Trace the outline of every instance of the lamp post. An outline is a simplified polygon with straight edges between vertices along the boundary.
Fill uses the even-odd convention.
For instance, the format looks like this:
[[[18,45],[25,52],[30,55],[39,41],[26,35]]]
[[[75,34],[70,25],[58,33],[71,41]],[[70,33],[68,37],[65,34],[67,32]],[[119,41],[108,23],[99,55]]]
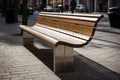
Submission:
[[[95,13],[97,10],[97,0],[95,0],[94,5],[95,5],[94,8]]]

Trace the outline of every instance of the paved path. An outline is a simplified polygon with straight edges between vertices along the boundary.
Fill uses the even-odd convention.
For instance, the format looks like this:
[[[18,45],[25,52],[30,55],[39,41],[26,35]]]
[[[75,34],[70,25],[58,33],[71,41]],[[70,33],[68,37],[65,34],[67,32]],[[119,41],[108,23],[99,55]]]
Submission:
[[[111,28],[109,24],[107,15],[104,16],[106,17],[102,19],[99,23],[97,27],[97,30],[93,39],[87,46],[80,48],[75,48],[74,57],[74,72],[68,73],[56,74],[56,75],[50,70],[51,68],[51,65],[50,66],[49,62],[51,63],[51,48],[52,48],[48,43],[47,45],[44,41],[38,40],[39,39],[35,38],[35,46],[33,47],[26,47],[22,46],[22,37],[20,36],[15,36],[16,33],[20,33],[20,28],[19,30],[18,25],[21,23],[9,24],[5,24],[4,20],[5,19],[0,17],[0,80],[61,80],[58,78],[61,78],[63,80],[120,80],[120,35],[120,30],[115,28]],[[29,17],[29,25],[33,25],[36,19],[36,15],[34,15]],[[19,15],[19,21],[21,21],[21,17]],[[49,67],[50,68],[49,70],[48,67]],[[28,50],[31,49],[30,51]],[[47,51],[45,50],[48,49]],[[48,66],[47,68],[46,65]],[[44,61],[44,65],[43,63]]]
[[[27,49],[22,45],[22,37],[20,36],[16,36],[16,33],[20,33],[20,28],[19,30],[18,25],[21,23],[7,24],[6,25],[4,18],[3,19],[0,15],[0,80],[60,80],[60,78],[59,78],[44,64]]]

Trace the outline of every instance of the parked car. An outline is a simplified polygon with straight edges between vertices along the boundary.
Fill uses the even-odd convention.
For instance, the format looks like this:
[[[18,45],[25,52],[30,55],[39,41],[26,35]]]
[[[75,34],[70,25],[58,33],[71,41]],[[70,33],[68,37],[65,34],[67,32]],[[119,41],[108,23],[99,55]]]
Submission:
[[[62,4],[58,4],[57,6],[56,4],[54,11],[59,12],[61,12],[63,10],[62,7],[63,9]]]
[[[46,6],[44,9],[44,11],[51,12],[53,11],[53,7],[51,6]]]
[[[88,12],[88,10],[86,6],[82,4],[81,4],[77,6],[76,7],[76,12]]]
[[[120,13],[120,7],[110,7],[109,10],[109,12],[118,13]]]

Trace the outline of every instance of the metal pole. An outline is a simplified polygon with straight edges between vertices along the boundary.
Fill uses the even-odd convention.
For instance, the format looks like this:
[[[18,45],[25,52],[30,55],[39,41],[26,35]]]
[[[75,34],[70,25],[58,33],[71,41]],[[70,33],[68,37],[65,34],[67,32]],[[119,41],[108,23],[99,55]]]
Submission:
[[[108,0],[108,11],[109,13],[110,4],[110,0]]]
[[[55,1],[53,0],[53,9],[55,9]]]
[[[94,10],[96,13],[97,9],[97,0],[95,0],[94,6]]]

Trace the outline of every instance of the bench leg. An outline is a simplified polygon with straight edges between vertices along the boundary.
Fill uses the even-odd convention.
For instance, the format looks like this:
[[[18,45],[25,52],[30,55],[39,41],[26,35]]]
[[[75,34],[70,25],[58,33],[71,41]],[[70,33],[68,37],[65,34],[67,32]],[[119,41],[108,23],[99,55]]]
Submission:
[[[23,45],[33,45],[34,41],[33,36],[28,33],[24,31],[23,32]]]
[[[54,61],[53,59],[54,63],[53,68],[55,73],[63,73],[72,72],[73,70],[73,48],[61,45],[60,45],[54,48]]]

